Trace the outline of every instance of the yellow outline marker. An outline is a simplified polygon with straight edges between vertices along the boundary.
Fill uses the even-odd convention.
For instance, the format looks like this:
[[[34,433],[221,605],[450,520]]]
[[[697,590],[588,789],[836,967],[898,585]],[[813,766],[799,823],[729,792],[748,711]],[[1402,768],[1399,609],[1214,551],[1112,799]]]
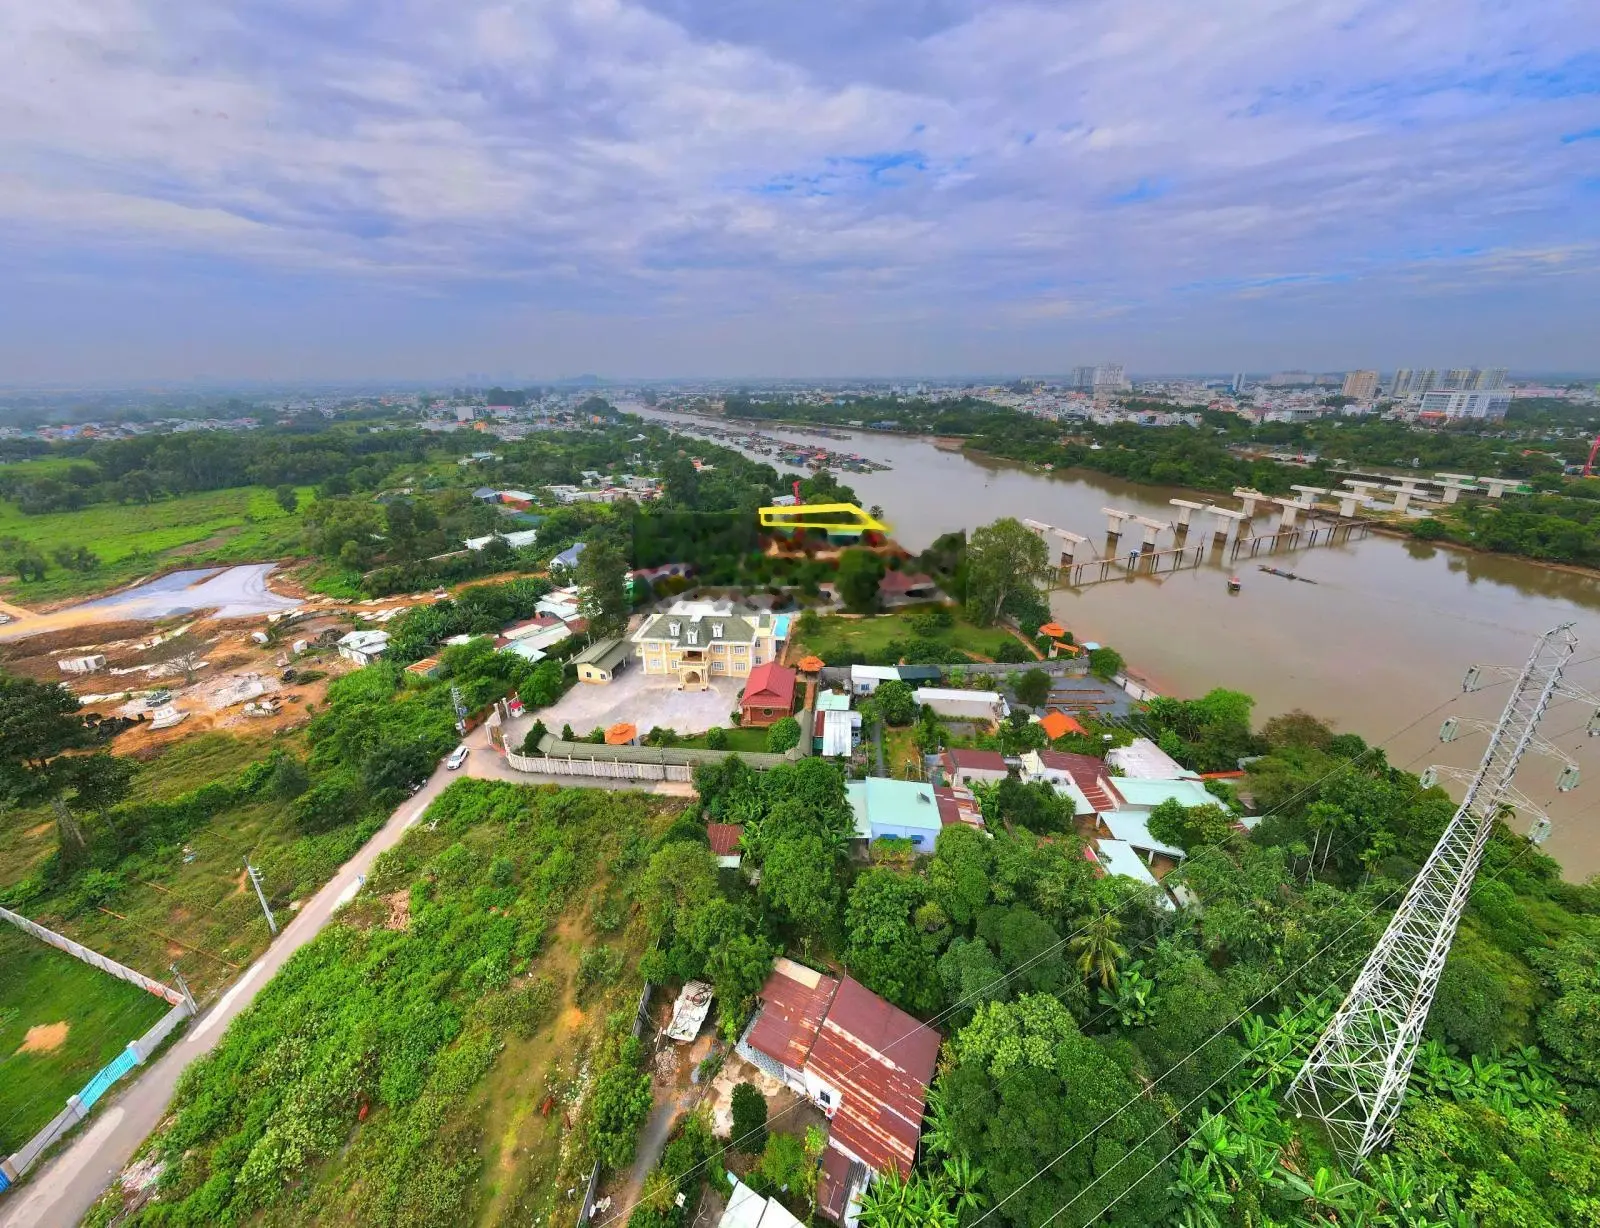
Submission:
[[[759,509],[760,526],[779,529],[821,529],[832,532],[860,532],[873,531],[888,533],[889,526],[868,514],[856,505],[845,503],[764,507]],[[848,514],[854,521],[828,520],[816,519],[820,514]]]

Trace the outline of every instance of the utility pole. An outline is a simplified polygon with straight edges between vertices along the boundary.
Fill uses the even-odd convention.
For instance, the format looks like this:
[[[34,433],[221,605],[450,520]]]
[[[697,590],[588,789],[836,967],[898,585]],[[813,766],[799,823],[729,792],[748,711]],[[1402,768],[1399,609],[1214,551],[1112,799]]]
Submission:
[[[279,931],[263,891],[258,870],[254,866],[247,862],[246,871],[255,890],[266,918],[271,934],[275,937]]]
[[[1356,1168],[1388,1139],[1402,1102],[1424,1024],[1495,819],[1509,807],[1537,810],[1511,784],[1519,763],[1526,750],[1555,751],[1535,733],[1554,695],[1594,702],[1594,697],[1562,683],[1562,673],[1578,644],[1570,622],[1542,635],[1513,684],[1512,695],[1491,731],[1489,746],[1477,769],[1468,774],[1464,799],[1407,892],[1356,981],[1290,1087],[1288,1097],[1298,1112],[1320,1117],[1347,1164]],[[1577,767],[1568,760],[1556,787],[1566,791],[1577,783]],[[1463,721],[1450,717],[1441,730],[1441,740],[1452,740]],[[1483,670],[1472,667],[1462,689],[1476,690]],[[1430,786],[1444,770],[1431,767],[1422,778]],[[1600,731],[1599,712],[1589,725],[1591,736]],[[1536,832],[1548,831],[1548,821],[1541,817]]]

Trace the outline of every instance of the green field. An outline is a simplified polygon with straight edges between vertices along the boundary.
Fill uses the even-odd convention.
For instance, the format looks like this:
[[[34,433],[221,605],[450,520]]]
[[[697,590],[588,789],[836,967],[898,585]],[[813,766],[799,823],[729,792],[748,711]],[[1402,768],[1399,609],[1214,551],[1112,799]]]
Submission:
[[[865,655],[869,661],[887,663],[887,650],[892,642],[919,638],[908,620],[917,611],[911,608],[862,618],[833,615],[822,617],[820,630],[812,636],[796,631],[797,647],[791,654],[791,661],[809,652],[830,663],[852,652]],[[1015,637],[1003,629],[978,627],[953,610],[955,625],[924,637],[983,659],[993,659],[1005,644],[1017,644]]]
[[[744,753],[766,752],[767,729],[761,728],[726,727],[724,731],[727,739],[722,749],[729,751]],[[690,738],[686,738],[676,744],[685,748],[706,748],[704,734]]]
[[[264,793],[196,825],[179,846],[129,856],[89,894],[79,885],[29,898],[13,908],[151,976],[164,978],[169,964],[176,959],[199,999],[233,979],[267,945],[269,934],[258,902],[242,874],[246,854],[260,869],[268,896],[277,902],[280,926],[290,918],[283,906],[322,885],[371,833],[365,824],[340,827],[319,836],[303,836],[290,820],[289,804]],[[222,733],[208,733],[182,741],[139,769],[128,802],[171,802],[207,783],[235,778],[246,765],[266,757],[272,749],[302,750],[295,739],[238,738]],[[57,844],[50,810],[16,813],[0,832],[0,891],[36,873]],[[9,981],[10,969],[0,957],[0,980]]]
[[[104,591],[158,569],[184,562],[233,562],[266,561],[296,553],[299,546],[299,514],[285,514],[266,487],[252,486],[178,496],[147,504],[97,504],[77,511],[25,516],[15,505],[0,500],[0,539],[14,538],[37,548],[47,559],[50,568],[43,579],[22,584],[9,576],[0,588],[0,595],[23,606]],[[85,546],[101,559],[100,566],[85,573],[62,567],[50,557],[53,550]],[[302,508],[314,497],[310,487],[299,489]],[[0,558],[0,569],[9,570],[9,559]]]
[[[61,1110],[68,1097],[78,1092],[97,1070],[168,1011],[166,1002],[58,951],[4,922],[0,922],[0,1075],[0,1156],[13,1152]],[[66,1024],[66,1035],[49,1051],[20,1052],[30,1028]]]

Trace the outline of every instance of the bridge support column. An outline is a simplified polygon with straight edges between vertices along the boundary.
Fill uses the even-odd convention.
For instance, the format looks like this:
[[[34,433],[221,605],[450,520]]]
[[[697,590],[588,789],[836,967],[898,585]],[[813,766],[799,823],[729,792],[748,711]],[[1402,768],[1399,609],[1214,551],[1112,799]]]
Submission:
[[[1505,490],[1517,488],[1522,485],[1520,480],[1513,479],[1509,480],[1505,479],[1483,477],[1479,479],[1488,489],[1488,498],[1493,499],[1500,499]]]
[[[1243,514],[1245,519],[1253,518],[1257,504],[1269,501],[1268,496],[1249,488],[1236,488],[1233,492],[1234,497],[1241,499],[1243,503]]]
[[[1326,489],[1292,484],[1291,489],[1299,493],[1298,501],[1301,507],[1309,509],[1315,505],[1316,496],[1329,493]]]
[[[1362,500],[1360,496],[1354,493],[1346,494],[1339,492],[1334,492],[1339,501],[1339,514],[1342,518],[1349,519],[1356,517],[1358,506]]]
[[[1115,538],[1120,536],[1126,521],[1133,518],[1134,514],[1110,508],[1102,508],[1102,513],[1108,517],[1108,536]]]
[[[1280,508],[1279,517],[1276,531],[1280,533],[1294,528],[1299,512],[1305,509],[1297,500],[1287,499],[1274,499]]]

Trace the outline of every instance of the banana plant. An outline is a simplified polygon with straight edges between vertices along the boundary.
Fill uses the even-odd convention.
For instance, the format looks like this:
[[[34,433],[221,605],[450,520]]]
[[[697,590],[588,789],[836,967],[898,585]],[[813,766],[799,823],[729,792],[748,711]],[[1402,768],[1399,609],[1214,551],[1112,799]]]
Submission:
[[[1136,960],[1126,966],[1117,979],[1115,990],[1101,988],[1097,997],[1101,1004],[1111,1009],[1123,1028],[1141,1027],[1153,1022],[1155,1014],[1154,996],[1156,987],[1154,981],[1143,974],[1144,961]]]
[[[1363,1196],[1371,1193],[1367,1186],[1359,1180],[1343,1177],[1327,1167],[1319,1167],[1309,1180],[1290,1170],[1283,1170],[1283,1188],[1285,1195],[1293,1200],[1312,1203],[1316,1208],[1329,1210],[1341,1216],[1341,1223],[1353,1222],[1345,1217],[1354,1213]]]
[[[1208,1158],[1197,1160],[1193,1154],[1186,1153],[1181,1160],[1176,1174],[1167,1191],[1179,1202],[1178,1221],[1184,1228],[1225,1228],[1224,1211],[1233,1204],[1234,1200]]]

